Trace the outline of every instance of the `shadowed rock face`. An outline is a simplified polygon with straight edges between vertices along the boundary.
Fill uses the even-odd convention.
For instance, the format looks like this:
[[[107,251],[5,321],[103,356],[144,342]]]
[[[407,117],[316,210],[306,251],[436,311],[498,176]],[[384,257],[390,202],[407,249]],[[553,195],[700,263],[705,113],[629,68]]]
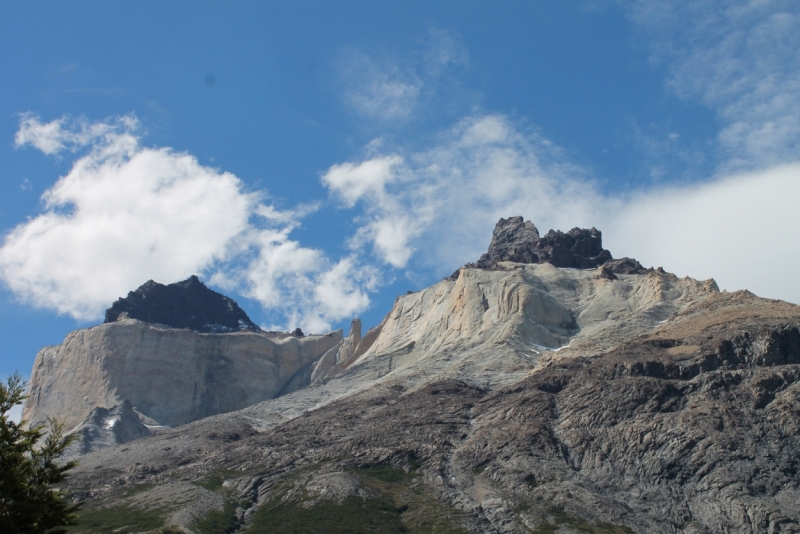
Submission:
[[[504,261],[533,264],[550,263],[556,267],[588,269],[601,265],[612,258],[611,253],[602,248],[602,233],[594,227],[590,230],[574,228],[567,233],[551,230],[541,238],[538,230],[532,222],[523,220],[521,216],[499,220],[494,230],[491,243],[488,252],[481,257],[475,265],[480,268],[487,268]]]
[[[124,298],[117,300],[106,312],[104,324],[117,321],[123,313],[129,318],[136,319],[147,323],[164,325],[175,328],[186,328],[199,332],[214,332],[218,333],[245,330],[256,332],[262,331],[233,300],[206,287],[195,274],[186,280],[168,285],[161,284],[150,280]]]

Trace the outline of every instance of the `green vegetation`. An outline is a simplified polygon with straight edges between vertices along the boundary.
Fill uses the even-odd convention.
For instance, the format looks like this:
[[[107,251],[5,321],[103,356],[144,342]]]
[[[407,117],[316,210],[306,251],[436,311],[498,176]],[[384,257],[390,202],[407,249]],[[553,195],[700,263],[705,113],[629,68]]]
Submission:
[[[385,482],[394,483],[404,482],[416,476],[414,473],[407,473],[401,469],[396,468],[390,465],[382,464],[360,467],[357,474]]]
[[[73,436],[64,437],[64,424],[48,418],[48,434],[43,443],[38,444],[45,432],[45,427],[40,426],[25,431],[26,422],[15,423],[9,419],[8,412],[28,397],[24,394],[27,385],[16,372],[4,384],[0,382],[0,532],[7,534],[48,532],[54,534],[65,532],[62,527],[75,523],[77,506],[67,504],[63,495],[53,488],[66,477],[66,472],[76,466],[75,462],[60,464],[56,461],[73,440]]]
[[[128,490],[125,492],[124,496],[127,498],[135,495],[149,490],[155,487],[157,484],[150,482],[141,483],[130,486]]]
[[[194,530],[200,534],[228,534],[233,532],[241,525],[235,513],[236,507],[235,502],[227,501],[222,510],[215,510],[206,515],[203,519],[199,520],[193,524]]]
[[[68,528],[68,532],[101,534],[106,533],[123,534],[153,531],[164,526],[166,509],[144,509],[136,507],[127,506],[109,507],[111,506],[85,510],[80,514],[77,524]]]
[[[225,479],[238,477],[243,475],[243,472],[229,469],[218,469],[212,473],[203,481],[196,482],[194,483],[211,491],[218,491],[222,486]]]
[[[420,483],[419,475],[385,464],[376,464],[352,469],[352,473],[360,478],[363,484],[374,497],[366,500],[352,495],[339,503],[325,500],[310,501],[306,492],[300,492],[294,500],[285,500],[297,483],[302,484],[303,477],[294,472],[275,484],[269,500],[255,512],[252,522],[246,530],[246,534],[258,534],[275,532],[288,533],[315,533],[336,534],[340,533],[369,534],[375,533],[386,534],[402,533],[415,534],[467,534],[459,525],[461,513],[439,502],[427,486]]]
[[[313,464],[292,471],[276,481],[266,503],[256,511],[244,532],[248,534],[280,533],[327,534],[467,534],[460,526],[461,513],[437,500],[431,489],[422,483],[419,475],[387,464],[377,464],[351,468],[349,472],[359,478],[372,497],[367,499],[351,495],[340,502],[316,500],[306,491],[295,491],[310,481],[325,464]],[[94,507],[81,513],[78,525],[69,528],[69,533],[128,534],[139,532],[151,532],[161,534],[174,534],[174,528],[167,526],[165,519],[175,506],[165,506],[155,509],[142,509],[131,505]],[[213,510],[192,525],[192,529],[199,534],[229,534],[243,527],[236,515],[237,503],[228,499],[221,510]],[[199,485],[222,494],[227,494],[222,485],[223,480],[232,476],[241,476],[241,472],[222,469],[213,472]],[[136,486],[129,491],[136,494],[143,489]],[[252,503],[242,502],[240,506],[247,508]]]
[[[413,451],[408,454],[407,460],[411,470],[415,470],[421,467],[422,463],[421,459],[417,457],[417,456]]]
[[[134,504],[129,501],[123,504],[107,504],[97,503],[81,510],[78,515],[78,520],[74,525],[67,528],[67,533],[94,534],[109,533],[120,534],[150,532],[161,534],[182,534],[182,530],[166,525],[166,517],[177,508],[176,503],[152,507]],[[154,488],[157,484],[150,482],[131,485],[124,494],[124,500]]]
[[[405,533],[409,531],[403,523],[400,516],[401,512],[385,499],[372,499],[364,500],[358,497],[352,496],[347,498],[340,504],[328,501],[320,501],[310,508],[305,508],[298,502],[286,504],[277,499],[265,504],[256,512],[252,525],[246,532],[250,534],[280,532],[286,534],[346,534]]]
[[[577,518],[570,516],[560,507],[553,507],[548,510],[549,514],[554,518],[554,524],[546,520],[539,524],[532,532],[535,534],[544,534],[557,532],[562,525],[570,528],[570,529],[589,534],[634,534],[634,531],[623,525],[615,525],[608,523],[600,522],[593,524],[583,519]]]
[[[404,471],[387,464],[378,464],[358,469],[356,473],[367,487],[391,502],[401,514],[401,518],[408,532],[414,534],[466,534],[465,530],[459,527],[461,516],[460,512],[440,502],[429,488],[421,482],[417,473]],[[411,461],[422,463],[412,456]]]

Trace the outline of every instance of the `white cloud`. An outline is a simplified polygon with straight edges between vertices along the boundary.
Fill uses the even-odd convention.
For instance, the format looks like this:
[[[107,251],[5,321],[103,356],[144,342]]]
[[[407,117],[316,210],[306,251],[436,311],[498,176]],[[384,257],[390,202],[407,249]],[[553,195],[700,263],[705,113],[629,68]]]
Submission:
[[[617,256],[633,256],[648,265],[662,265],[668,270],[698,278],[715,277],[724,289],[748,288],[764,296],[800,301],[800,290],[794,280],[800,266],[800,250],[793,246],[800,223],[800,211],[793,206],[800,194],[800,165],[774,167],[754,173],[724,177],[704,183],[641,191],[633,195],[612,196],[601,193],[581,169],[561,163],[564,157],[544,138],[521,133],[508,119],[498,114],[463,119],[440,138],[440,143],[426,151],[372,157],[365,161],[334,166],[322,179],[336,196],[343,184],[352,185],[353,194],[344,205],[360,207],[357,245],[371,244],[380,259],[397,267],[433,269],[439,274],[449,273],[463,263],[476,260],[487,248],[493,226],[499,218],[520,214],[532,220],[541,230],[596,226],[605,232],[605,245]],[[335,174],[353,170],[346,179]],[[360,171],[373,168],[373,174]]]
[[[796,199],[800,198],[800,164],[790,164],[723,178],[702,184],[648,191],[625,200],[616,213],[601,213],[606,247],[615,254],[633,256],[647,265],[662,265],[669,271],[699,279],[714,278],[721,287],[729,290],[748,289],[759,295],[800,303],[800,288],[795,280],[800,269],[800,251],[795,245],[800,227],[800,212],[796,207]]]
[[[402,158],[396,155],[380,156],[358,163],[346,163],[332,166],[322,178],[323,184],[328,187],[333,195],[341,200],[343,206],[351,208],[361,200],[365,213],[360,229],[351,240],[351,245],[357,249],[367,244],[371,244],[378,257],[394,267],[404,267],[413,252],[413,248],[409,246],[409,241],[418,234],[423,224],[431,218],[418,205],[400,200],[395,192],[405,191],[408,186],[417,187],[418,183],[405,183],[403,176],[405,169]],[[391,193],[388,186],[394,186]],[[410,195],[403,195],[405,200]]]
[[[17,148],[30,144],[49,156],[65,150],[76,151],[88,145],[104,141],[108,143],[119,143],[125,140],[130,140],[130,137],[125,135],[135,131],[138,125],[137,119],[131,115],[120,117],[112,121],[96,122],[92,123],[84,119],[70,121],[68,117],[62,117],[47,123],[41,123],[38,117],[30,113],[25,113],[21,115],[20,127],[15,136],[15,144]]]
[[[792,1],[708,0],[686,0],[675,2],[664,2],[657,0],[623,0],[631,19],[649,36],[655,61],[667,66],[670,73],[668,85],[674,93],[684,98],[697,98],[718,112],[722,127],[717,137],[722,151],[723,169],[758,168],[794,160],[800,145],[800,4]]]
[[[357,267],[353,261],[330,262],[321,251],[300,246],[288,237],[302,215],[315,209],[314,205],[300,206],[294,211],[279,211],[263,202],[261,194],[244,192],[242,182],[234,175],[200,165],[193,156],[163,148],[140,147],[133,116],[94,124],[83,122],[76,126],[65,117],[43,125],[35,116],[24,115],[17,138],[18,145],[31,144],[48,154],[83,144],[91,146],[90,152],[75,161],[71,170],[43,194],[44,212],[9,231],[0,249],[0,277],[17,297],[37,307],[49,308],[82,320],[96,319],[112,301],[149,279],[167,283],[183,279],[194,273],[213,272],[212,281],[232,287],[259,301],[265,309],[282,313],[288,301],[295,304],[291,316],[294,326],[312,324],[317,332],[369,305],[361,274],[349,272]],[[337,279],[347,302],[337,307],[329,302],[331,276]]]
[[[322,178],[323,184],[330,188],[342,201],[348,207],[352,207],[358,200],[367,195],[378,198],[385,194],[385,186],[396,178],[393,168],[403,161],[397,156],[385,156],[371,159],[358,164],[347,163],[332,166]]]
[[[80,319],[95,318],[111,301],[150,278],[174,282],[207,267],[215,261],[225,259],[227,243],[247,227],[250,210],[258,198],[241,192],[241,183],[235,176],[200,166],[193,157],[163,149],[140,148],[132,130],[124,130],[108,137],[87,155],[77,159],[70,172],[43,194],[45,212],[13,229],[5,238],[0,254],[0,267],[4,281],[13,292],[36,306],[52,308]],[[64,138],[57,130],[47,129],[51,139]],[[43,143],[45,154],[52,149],[53,143]],[[28,118],[21,128],[29,130],[32,119]],[[108,132],[109,128],[93,126],[91,130]]]
[[[372,290],[376,289],[380,282],[379,272],[375,268],[359,264],[354,256],[343,258],[320,276],[314,290],[314,302],[319,303],[320,308],[317,316],[319,321],[324,321],[326,317],[352,317],[359,311],[365,309],[369,303],[369,301],[364,289]]]
[[[463,262],[475,260],[488,244],[488,237],[497,219],[516,213],[532,214],[539,225],[553,227],[589,223],[592,219],[594,186],[579,169],[555,163],[556,153],[543,138],[522,136],[504,116],[486,115],[463,119],[442,136],[440,144],[424,152],[374,157],[362,162],[334,165],[321,181],[337,196],[346,199],[345,206],[351,206],[360,201],[363,213],[358,220],[362,225],[353,242],[358,246],[370,244],[379,258],[396,267],[405,267],[416,248],[424,266],[447,270]],[[487,243],[476,242],[476,236],[486,235]]]

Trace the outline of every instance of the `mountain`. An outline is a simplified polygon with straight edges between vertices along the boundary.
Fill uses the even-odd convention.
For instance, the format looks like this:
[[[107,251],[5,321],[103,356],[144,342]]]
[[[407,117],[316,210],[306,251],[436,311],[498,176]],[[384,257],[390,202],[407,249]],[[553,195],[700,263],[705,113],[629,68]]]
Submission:
[[[30,396],[23,409],[23,417],[33,425],[43,424],[49,416],[65,422],[67,431],[83,436],[77,451],[85,452],[131,440],[206,417],[241,409],[280,394],[299,370],[342,342],[342,332],[305,336],[263,331],[252,322],[233,300],[209,289],[195,275],[185,281],[167,286],[149,281],[123,299],[119,300],[106,312],[106,323],[70,333],[61,345],[43,348],[37,355],[31,375]]]
[[[354,320],[347,338],[332,336],[329,348],[309,357],[271,397],[223,415],[211,415],[118,445],[112,443],[83,455],[65,490],[84,503],[84,523],[138,531],[181,530],[187,532],[610,532],[800,532],[800,306],[761,298],[747,292],[721,293],[713,280],[701,281],[642,266],[632,258],[612,259],[598,230],[549,231],[543,238],[533,224],[516,217],[499,220],[486,256],[426,289],[398,297],[382,323],[362,334],[361,321]],[[117,398],[112,416],[120,419],[137,413],[138,403]],[[204,339],[232,339],[257,333],[200,334],[179,330]],[[67,384],[42,371],[36,382]],[[86,416],[105,422],[111,413],[94,410]],[[172,330],[125,318],[138,328]],[[145,356],[144,348],[127,359],[168,357]]]

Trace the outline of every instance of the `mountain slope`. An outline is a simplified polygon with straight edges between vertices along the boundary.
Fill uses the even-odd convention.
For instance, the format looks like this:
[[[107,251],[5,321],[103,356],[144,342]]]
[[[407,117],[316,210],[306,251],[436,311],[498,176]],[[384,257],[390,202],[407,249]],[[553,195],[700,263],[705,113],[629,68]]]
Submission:
[[[679,278],[660,269],[646,269],[631,259],[609,260],[590,269],[558,267],[538,253],[535,264],[508,260],[556,244],[577,254],[585,248],[563,236],[598,240],[585,249],[592,259],[604,254],[598,231],[551,232],[552,241],[525,244],[525,238],[540,236],[533,225],[514,218],[500,220],[494,236],[511,247],[492,247],[484,267],[469,264],[450,277],[421,291],[399,297],[381,324],[362,335],[360,321],[354,321],[349,335],[300,365],[276,398],[85,455],[66,488],[85,503],[88,516],[109,521],[108,514],[150,518],[149,528],[128,523],[130,529],[152,530],[155,523],[192,532],[240,532],[329,532],[334,523],[341,532],[665,532],[800,532],[800,419],[800,307],[743,292],[721,293],[714,282]]]
[[[253,409],[199,421],[166,434],[130,443],[124,453],[111,448],[85,457],[70,487],[97,487],[105,481],[125,482],[92,495],[97,502],[121,504],[122,490],[132,484],[184,480],[186,494],[209,491],[201,487],[216,476],[227,481],[216,491],[242,506],[239,512],[244,528],[257,524],[257,514],[276,500],[308,506],[331,501],[344,505],[348,495],[391,500],[413,532],[415,517],[448,517],[450,527],[477,532],[581,531],[587,532],[796,532],[800,527],[798,460],[800,449],[800,311],[797,306],[740,293],[722,294],[698,302],[659,326],[605,352],[578,357],[559,357],[540,365],[519,382],[492,391],[455,379],[436,380],[416,389],[387,382],[341,398],[258,433],[251,428]],[[187,505],[181,510],[198,518],[206,512]],[[427,502],[418,502],[415,491],[430,495]],[[389,482],[374,477],[382,471]]]

